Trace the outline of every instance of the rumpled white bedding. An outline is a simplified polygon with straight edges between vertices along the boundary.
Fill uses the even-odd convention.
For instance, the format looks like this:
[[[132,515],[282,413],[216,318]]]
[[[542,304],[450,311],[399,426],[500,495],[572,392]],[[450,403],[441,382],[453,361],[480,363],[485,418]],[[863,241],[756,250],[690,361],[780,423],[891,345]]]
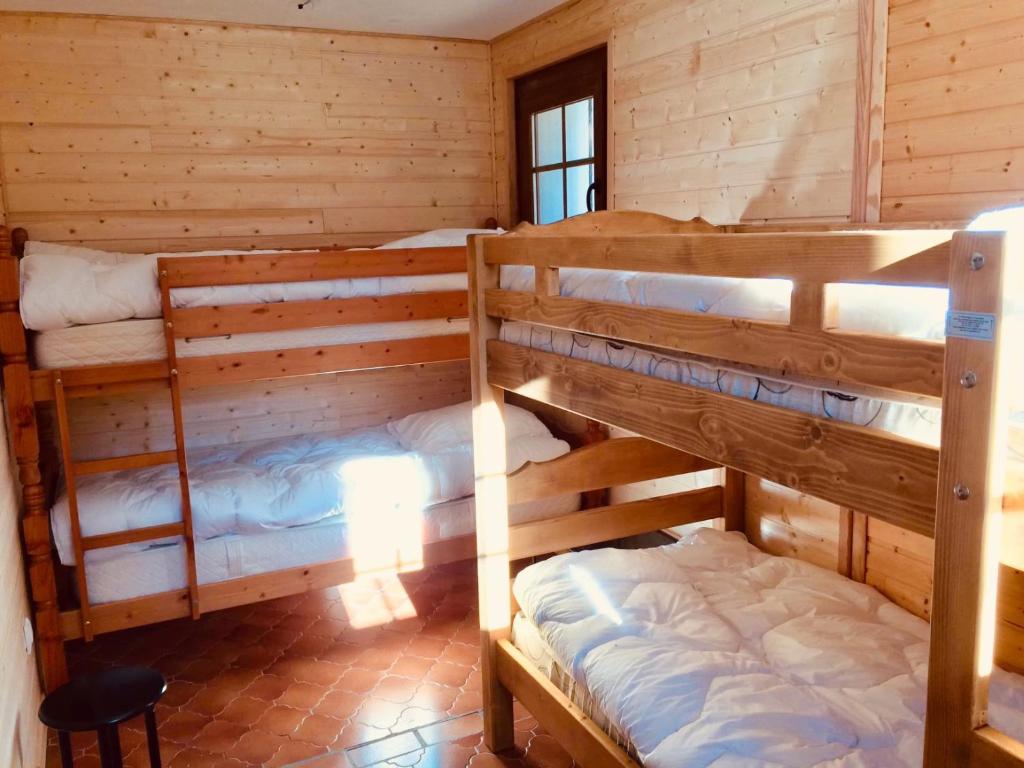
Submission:
[[[79,325],[107,323],[130,319],[161,317],[161,311],[156,269],[157,258],[254,253],[286,253],[272,250],[238,251],[229,250],[181,253],[128,254],[30,241],[21,262],[21,316],[26,329],[44,331]],[[207,306],[217,304],[268,303],[284,301],[373,296],[466,289],[466,273],[404,277],[390,277],[188,288],[172,291],[172,301],[175,307]],[[438,230],[384,245],[381,249],[464,245],[469,234],[501,232],[497,230],[448,229]]]
[[[648,768],[740,768],[769,767],[892,768],[921,765],[929,635],[927,624],[891,603],[873,589],[801,561],[763,554],[738,534],[703,529],[674,544],[649,550],[591,550],[561,555],[526,568],[516,579],[513,591],[525,615],[535,623],[561,666],[589,691],[603,712],[627,735]],[[1024,719],[1024,679],[1000,670],[992,679],[991,724],[1013,735]]]
[[[409,519],[408,511],[473,494],[474,479],[471,442],[436,452],[407,450],[383,426],[346,435],[316,434],[196,450],[189,453],[190,495],[195,536],[202,540],[230,533],[243,534],[313,523],[332,516],[379,515],[393,509],[399,519]],[[181,498],[176,464],[81,477],[76,484],[82,536],[97,535],[181,521]],[[549,435],[525,435],[509,443],[509,462],[516,469],[529,461],[545,461],[569,452],[568,444]],[[75,563],[66,493],[53,506],[51,524],[61,562],[69,566]],[[153,542],[143,542],[132,546],[145,550]],[[108,550],[95,550],[98,557]]]

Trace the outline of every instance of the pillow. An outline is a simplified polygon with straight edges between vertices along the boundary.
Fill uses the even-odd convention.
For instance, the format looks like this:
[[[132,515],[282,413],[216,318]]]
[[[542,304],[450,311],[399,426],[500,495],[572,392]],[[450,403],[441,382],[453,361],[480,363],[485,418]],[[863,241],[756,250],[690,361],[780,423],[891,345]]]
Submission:
[[[451,228],[433,230],[398,240],[380,246],[376,249],[386,249],[436,247],[466,246],[468,236],[475,234],[501,234],[505,231],[499,228],[495,230],[485,229],[465,229]]]
[[[411,415],[387,425],[388,432],[397,439],[406,450],[437,453],[472,443],[472,403],[468,401],[455,405]],[[524,437],[539,436],[550,437],[550,432],[534,414],[516,406],[506,405],[505,410],[508,439],[513,440]]]

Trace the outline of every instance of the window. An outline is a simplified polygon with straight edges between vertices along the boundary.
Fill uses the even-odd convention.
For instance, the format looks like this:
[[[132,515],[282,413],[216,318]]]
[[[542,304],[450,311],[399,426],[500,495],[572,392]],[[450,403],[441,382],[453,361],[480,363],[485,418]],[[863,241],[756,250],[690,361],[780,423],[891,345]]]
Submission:
[[[516,93],[517,196],[519,219],[538,224],[547,224],[591,210],[606,208],[604,183],[606,146],[606,48],[601,48],[519,79],[515,83]]]

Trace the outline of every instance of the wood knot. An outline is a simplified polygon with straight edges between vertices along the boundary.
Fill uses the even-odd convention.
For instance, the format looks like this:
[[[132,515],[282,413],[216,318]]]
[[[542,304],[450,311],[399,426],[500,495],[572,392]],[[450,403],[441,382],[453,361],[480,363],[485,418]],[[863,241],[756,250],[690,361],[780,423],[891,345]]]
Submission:
[[[832,351],[827,351],[822,355],[821,364],[824,371],[829,372],[837,372],[840,366],[840,359],[836,353]]]
[[[819,442],[823,439],[824,435],[823,431],[820,425],[815,424],[811,427],[810,432],[810,437],[813,442]]]

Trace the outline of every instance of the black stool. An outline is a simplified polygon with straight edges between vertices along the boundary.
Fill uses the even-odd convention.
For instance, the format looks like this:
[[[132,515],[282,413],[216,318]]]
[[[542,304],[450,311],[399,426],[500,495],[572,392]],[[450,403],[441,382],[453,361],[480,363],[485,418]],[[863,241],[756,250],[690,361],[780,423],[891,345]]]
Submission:
[[[141,714],[145,716],[150,764],[155,768],[161,766],[154,706],[166,691],[167,686],[164,677],[156,670],[139,667],[121,667],[77,678],[61,686],[45,697],[39,709],[40,720],[46,725],[58,731],[58,735],[63,768],[72,768],[73,764],[69,732],[97,730],[101,765],[105,768],[122,768],[122,759],[118,729],[119,724]]]

